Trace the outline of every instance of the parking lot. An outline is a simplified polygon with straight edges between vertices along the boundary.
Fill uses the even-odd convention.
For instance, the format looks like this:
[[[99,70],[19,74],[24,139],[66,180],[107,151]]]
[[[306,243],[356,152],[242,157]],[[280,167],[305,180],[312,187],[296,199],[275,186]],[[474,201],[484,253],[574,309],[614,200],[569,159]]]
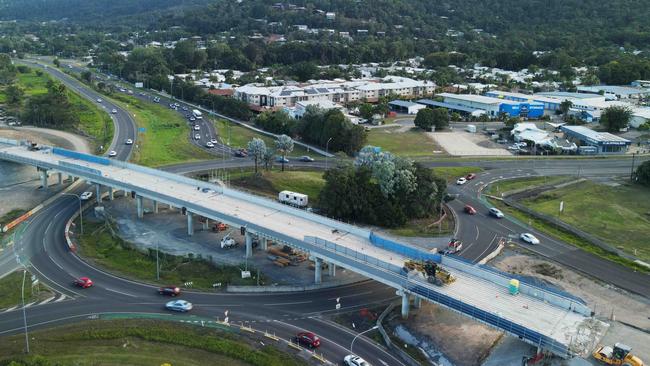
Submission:
[[[462,131],[453,131],[451,132],[430,132],[426,134],[433,139],[437,143],[449,154],[455,156],[510,156],[513,154],[507,150],[505,145],[498,144],[490,140],[488,136],[477,133],[470,133]]]

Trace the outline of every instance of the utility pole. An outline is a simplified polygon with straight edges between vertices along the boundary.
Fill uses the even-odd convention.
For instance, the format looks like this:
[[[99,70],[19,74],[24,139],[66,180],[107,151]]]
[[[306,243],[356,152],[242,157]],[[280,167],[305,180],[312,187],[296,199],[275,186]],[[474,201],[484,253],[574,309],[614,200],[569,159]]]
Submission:
[[[630,180],[633,180],[634,175],[635,159],[636,153],[633,153],[632,156],[632,163],[630,176]]]
[[[160,273],[159,268],[159,250],[158,243],[156,240],[156,276],[158,281],[160,279],[159,275]]]
[[[23,271],[22,292],[21,290],[22,303],[22,307],[24,322],[25,344],[26,342],[26,352],[28,355],[30,351],[29,344],[29,339],[27,327],[26,311],[24,293],[25,282],[27,270],[28,269],[24,268]]]

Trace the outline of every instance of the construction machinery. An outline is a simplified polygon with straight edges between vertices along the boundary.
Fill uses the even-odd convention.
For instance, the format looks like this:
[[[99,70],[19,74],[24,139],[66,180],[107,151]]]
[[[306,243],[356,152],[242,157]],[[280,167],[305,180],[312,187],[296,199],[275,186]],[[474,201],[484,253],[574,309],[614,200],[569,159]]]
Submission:
[[[599,346],[592,354],[594,358],[603,362],[609,365],[634,366],[644,366],[644,362],[639,358],[631,354],[631,347],[621,343],[617,343],[613,346]]]
[[[402,270],[407,276],[414,271],[423,277],[428,282],[440,286],[453,283],[456,279],[449,272],[436,263],[430,260],[422,262],[411,260],[406,261]]]
[[[215,232],[219,232],[227,230],[228,227],[229,226],[224,223],[220,222],[216,222],[213,226],[212,230]]]
[[[221,248],[232,248],[237,246],[239,244],[229,235],[233,232],[232,231],[223,237],[220,243]]]

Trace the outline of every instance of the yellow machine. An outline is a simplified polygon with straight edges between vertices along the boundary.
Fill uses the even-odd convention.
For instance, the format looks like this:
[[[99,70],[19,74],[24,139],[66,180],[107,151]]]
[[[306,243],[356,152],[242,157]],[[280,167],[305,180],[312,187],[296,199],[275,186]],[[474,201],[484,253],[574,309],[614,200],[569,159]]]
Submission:
[[[407,260],[404,265],[403,272],[407,273],[411,271],[418,271],[422,273],[429,283],[432,283],[438,286],[442,286],[446,284],[449,284],[455,281],[455,278],[446,270],[432,261],[418,262],[419,261]]]
[[[634,366],[644,366],[644,362],[639,358],[631,354],[630,355],[631,347],[628,346],[621,343],[617,343],[613,346],[599,346],[592,354],[594,358],[603,362],[609,365]]]

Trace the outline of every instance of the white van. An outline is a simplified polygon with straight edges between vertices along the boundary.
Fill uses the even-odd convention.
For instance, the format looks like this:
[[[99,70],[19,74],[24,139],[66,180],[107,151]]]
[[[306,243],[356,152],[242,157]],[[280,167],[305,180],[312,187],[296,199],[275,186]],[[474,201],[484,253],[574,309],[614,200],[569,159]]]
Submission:
[[[289,191],[283,191],[279,193],[278,198],[280,202],[291,205],[299,207],[307,207],[308,203],[308,195],[303,194]]]

